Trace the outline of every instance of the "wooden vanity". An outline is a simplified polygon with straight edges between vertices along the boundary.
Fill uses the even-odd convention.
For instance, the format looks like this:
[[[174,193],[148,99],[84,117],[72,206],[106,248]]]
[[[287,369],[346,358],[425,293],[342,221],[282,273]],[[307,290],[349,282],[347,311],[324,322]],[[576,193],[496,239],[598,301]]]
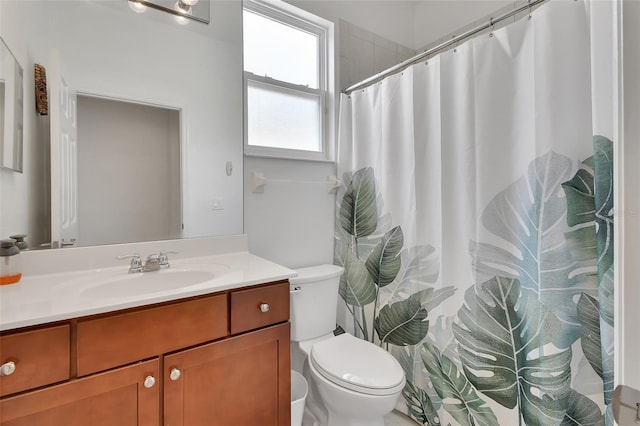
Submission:
[[[210,294],[0,332],[0,426],[125,426],[132,425],[201,426],[290,425],[290,371],[289,284],[286,279],[264,284],[231,289]]]

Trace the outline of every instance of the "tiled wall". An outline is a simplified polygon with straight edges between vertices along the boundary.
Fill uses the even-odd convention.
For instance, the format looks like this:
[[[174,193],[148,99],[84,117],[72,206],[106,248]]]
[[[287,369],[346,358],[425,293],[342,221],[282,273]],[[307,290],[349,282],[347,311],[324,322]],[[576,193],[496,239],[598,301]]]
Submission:
[[[415,55],[416,51],[389,40],[381,37],[374,33],[361,28],[341,19],[338,26],[339,38],[339,47],[338,45],[340,63],[339,82],[341,91],[348,87],[401,62]]]

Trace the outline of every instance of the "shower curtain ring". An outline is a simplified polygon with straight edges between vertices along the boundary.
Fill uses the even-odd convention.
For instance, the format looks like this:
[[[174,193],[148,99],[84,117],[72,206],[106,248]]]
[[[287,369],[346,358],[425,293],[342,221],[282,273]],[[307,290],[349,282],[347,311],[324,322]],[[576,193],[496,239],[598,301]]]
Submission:
[[[489,37],[493,37],[494,35],[494,29],[495,25],[493,21],[493,17],[491,17],[489,22],[491,29],[489,35]]]
[[[528,9],[529,13],[528,16],[528,20],[531,20],[532,18],[532,7],[531,0],[528,0]]]

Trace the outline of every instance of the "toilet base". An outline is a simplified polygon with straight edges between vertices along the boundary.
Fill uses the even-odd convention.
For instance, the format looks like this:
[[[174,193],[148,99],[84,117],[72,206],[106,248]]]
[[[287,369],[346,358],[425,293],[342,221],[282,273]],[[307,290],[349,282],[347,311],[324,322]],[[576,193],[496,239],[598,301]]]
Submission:
[[[327,414],[326,424],[320,426],[384,426],[384,416],[390,413],[395,407],[397,402],[400,397],[404,381],[393,394],[385,395],[371,395],[363,394],[338,386],[321,375],[311,363],[306,363],[307,367],[320,400],[326,408]]]

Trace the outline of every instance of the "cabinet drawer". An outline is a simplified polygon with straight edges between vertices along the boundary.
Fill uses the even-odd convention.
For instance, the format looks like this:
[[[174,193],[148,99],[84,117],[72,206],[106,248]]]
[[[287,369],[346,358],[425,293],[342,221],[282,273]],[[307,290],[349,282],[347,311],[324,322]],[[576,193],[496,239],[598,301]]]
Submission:
[[[0,336],[0,364],[11,362],[16,366],[12,374],[5,376],[0,376],[0,396],[2,396],[37,387],[65,380],[70,377],[70,328],[68,324],[59,326],[7,335]]]
[[[231,292],[231,334],[236,334],[289,320],[289,283],[285,281],[280,283],[249,289]],[[264,313],[261,307],[264,304],[268,305],[268,310]]]
[[[77,375],[81,376],[100,371],[223,337],[228,335],[228,319],[227,294],[219,295],[124,313],[80,321],[77,325]]]

